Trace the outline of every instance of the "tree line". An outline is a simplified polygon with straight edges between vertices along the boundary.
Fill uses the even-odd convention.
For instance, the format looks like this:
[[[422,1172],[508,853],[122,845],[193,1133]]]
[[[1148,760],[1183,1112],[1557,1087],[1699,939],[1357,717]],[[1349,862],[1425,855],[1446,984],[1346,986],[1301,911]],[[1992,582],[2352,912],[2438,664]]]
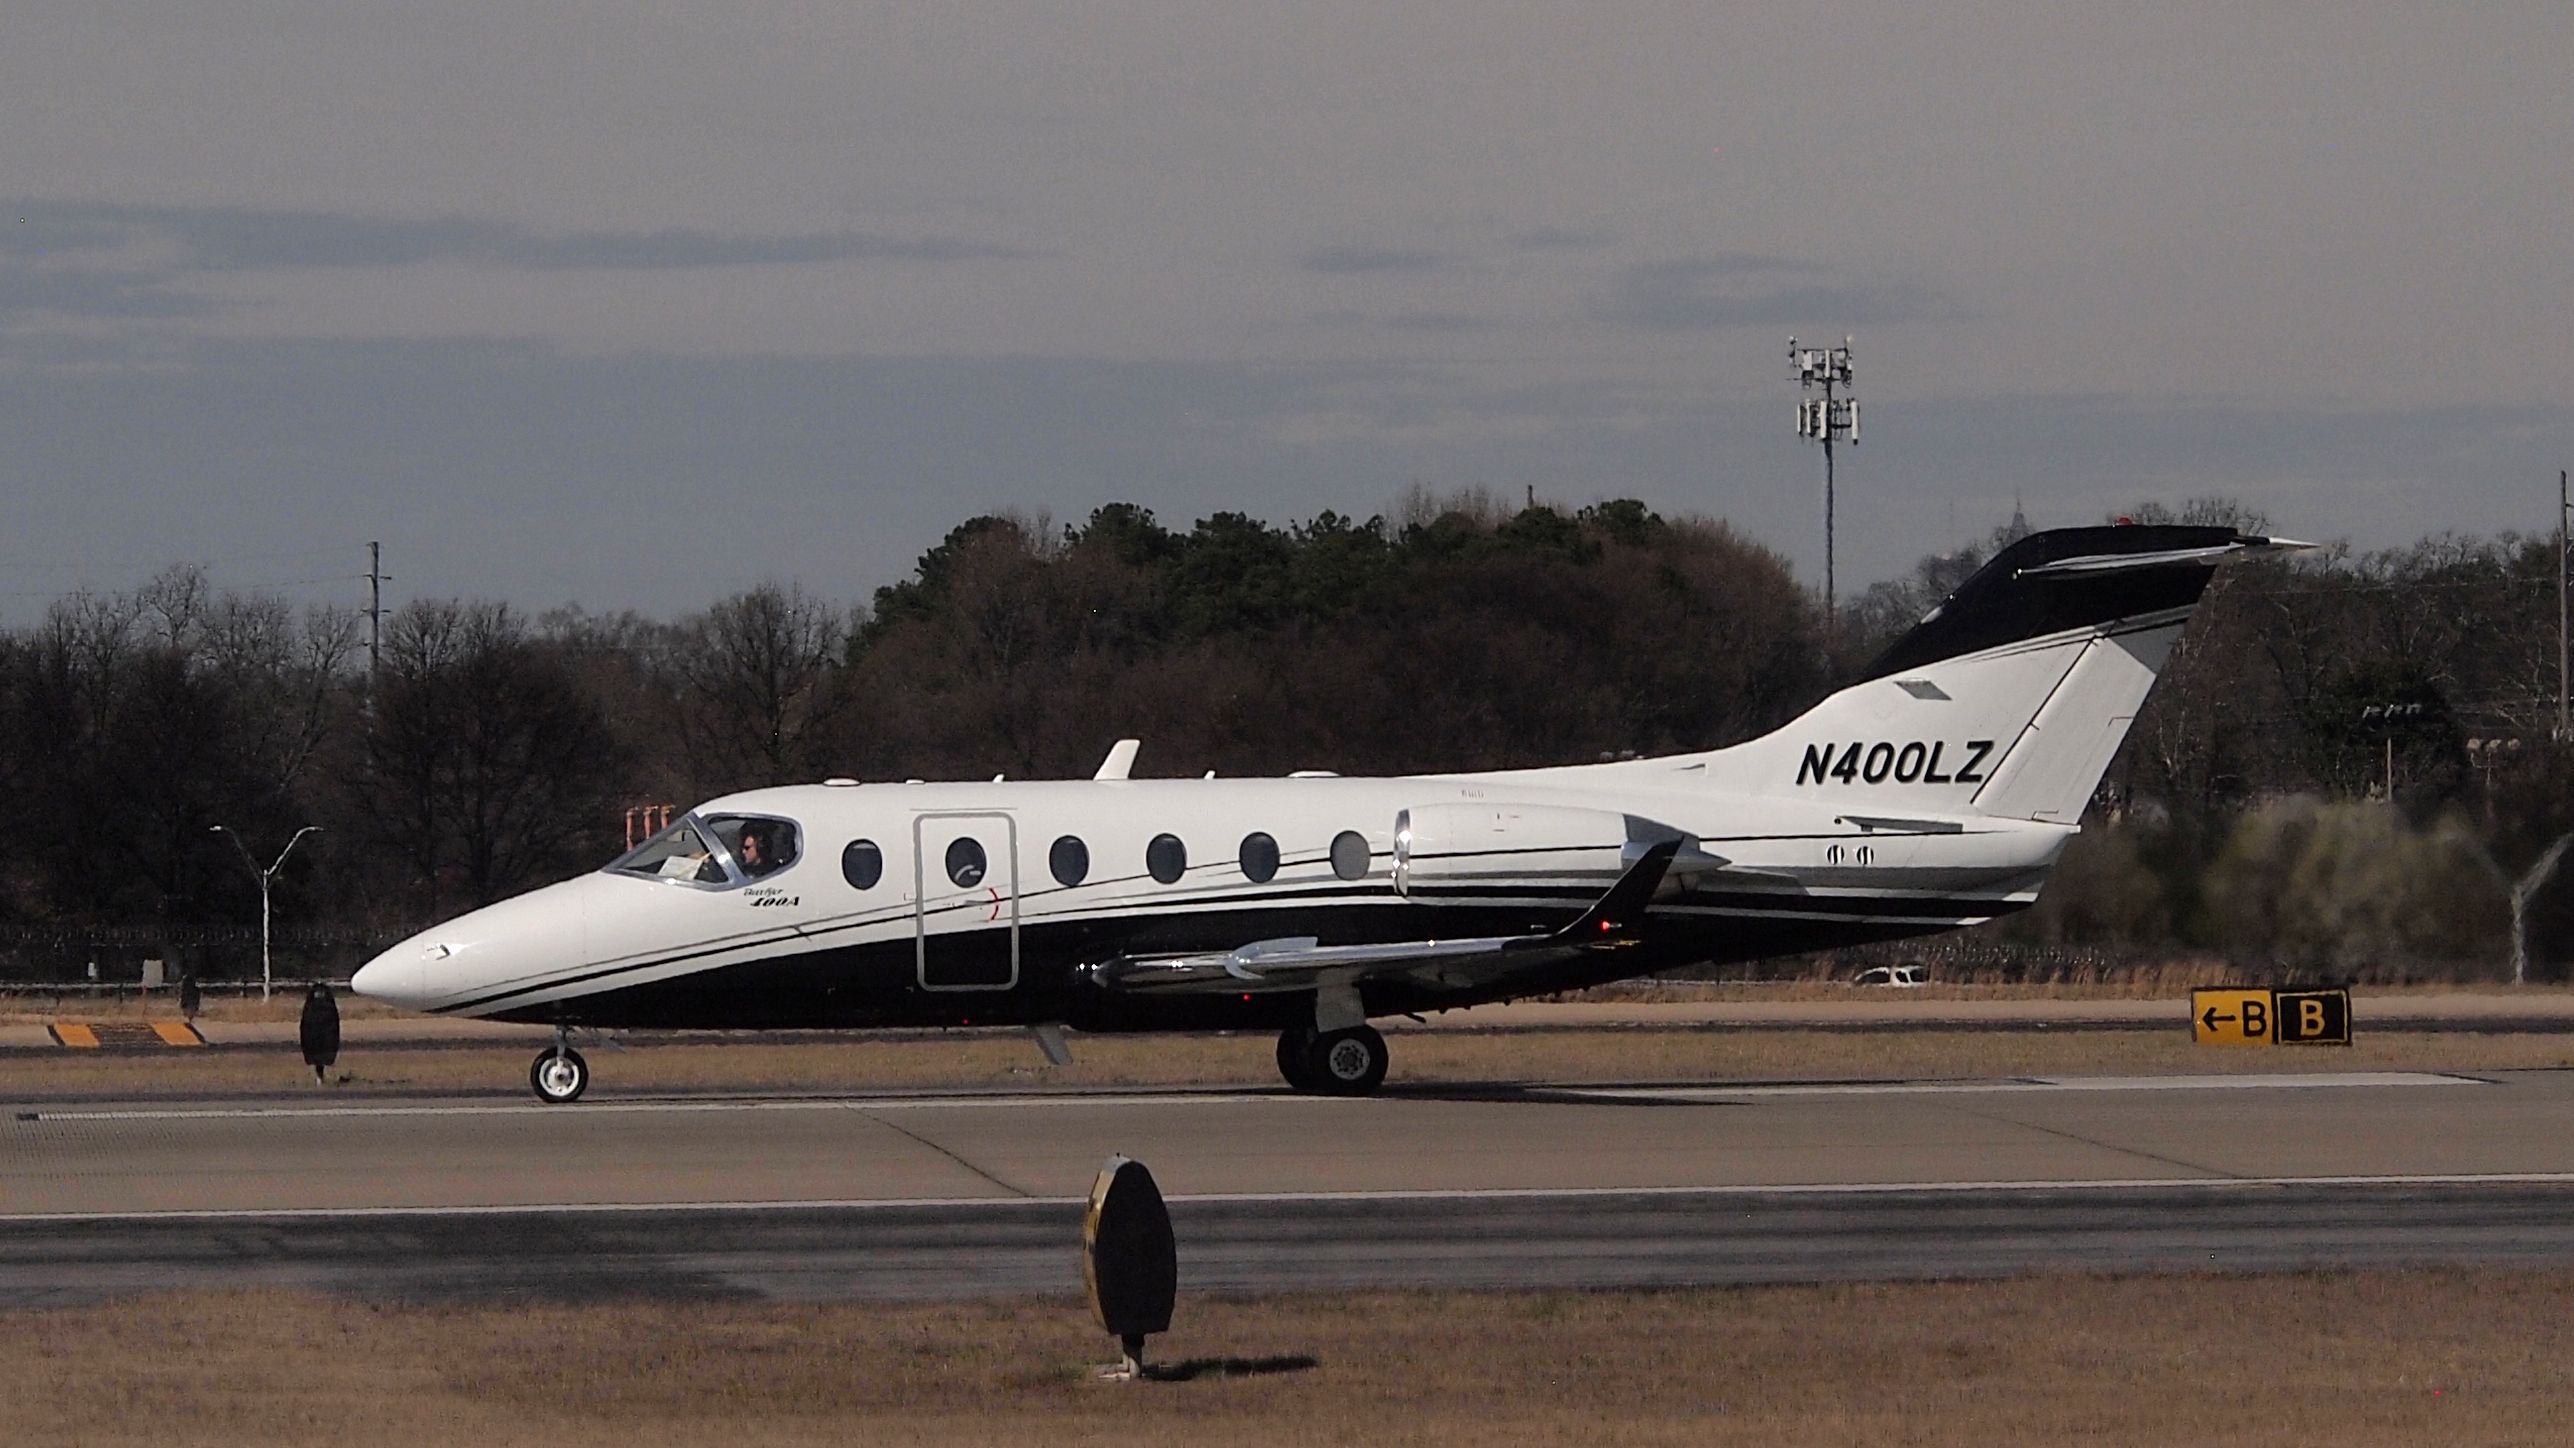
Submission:
[[[1660,516],[1631,499],[1572,508],[1417,493],[1387,517],[1318,516],[1283,526],[1222,512],[1178,530],[1133,504],[1105,505],[1077,525],[1006,513],[970,518],[862,605],[768,582],[676,619],[425,597],[388,614],[372,654],[361,614],[218,587],[202,568],[176,567],[133,589],[62,597],[34,624],[0,634],[0,779],[22,839],[0,871],[0,971],[58,976],[98,956],[156,955],[213,974],[256,972],[254,870],[304,825],[317,825],[275,875],[284,969],[339,971],[397,932],[605,862],[623,847],[635,808],[835,775],[874,779],[1082,776],[1121,735],[1146,740],[1140,774],[1388,773],[1508,767],[1722,746],[1780,725],[1858,669],[2011,536],[2011,529],[1937,555],[1852,601],[1831,629],[1784,559],[1714,519]],[[2441,537],[2387,553],[2332,552],[2226,570],[2134,732],[2062,881],[2017,939],[2251,951],[2349,965],[2368,952],[2427,960],[2507,941],[2510,889],[2574,823],[2574,760],[2546,729],[2553,696],[2553,539]],[[2523,892],[2524,933],[2548,947],[2574,926],[2561,883]],[[2261,527],[2239,504],[2137,514]]]

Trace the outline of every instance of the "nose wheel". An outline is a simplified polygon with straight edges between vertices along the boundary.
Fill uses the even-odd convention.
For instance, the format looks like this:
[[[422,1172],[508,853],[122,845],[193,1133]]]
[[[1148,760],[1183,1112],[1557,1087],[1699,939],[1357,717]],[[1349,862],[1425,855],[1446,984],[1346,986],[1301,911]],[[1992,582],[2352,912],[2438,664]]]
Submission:
[[[531,1086],[538,1099],[548,1104],[568,1104],[578,1100],[590,1082],[590,1070],[584,1058],[558,1039],[556,1045],[536,1057],[530,1071]]]
[[[1391,1059],[1383,1036],[1371,1027],[1362,1025],[1348,1029],[1319,1033],[1307,1027],[1282,1032],[1276,1055],[1283,1078],[1298,1092],[1343,1096],[1370,1095],[1382,1084]]]

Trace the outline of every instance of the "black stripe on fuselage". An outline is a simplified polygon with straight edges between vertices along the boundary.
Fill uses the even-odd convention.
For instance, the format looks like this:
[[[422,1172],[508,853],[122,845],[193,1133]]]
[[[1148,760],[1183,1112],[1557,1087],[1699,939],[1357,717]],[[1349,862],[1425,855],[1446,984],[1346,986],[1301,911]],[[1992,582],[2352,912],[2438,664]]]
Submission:
[[[1019,982],[1005,989],[927,992],[918,987],[911,940],[852,943],[636,981],[568,999],[489,1011],[494,1019],[596,1027],[736,1029],[965,1026],[1060,1022],[1085,1031],[1277,1029],[1312,1023],[1311,997],[1304,991],[1154,995],[1106,991],[1083,979],[1076,957],[1057,948],[1052,927],[1041,927],[1026,948]],[[1588,986],[1698,963],[1723,963],[1916,936],[1954,928],[1950,923],[1728,915],[1669,922],[1657,913],[1655,930],[1631,948],[1560,958],[1467,987],[1440,986],[1396,975],[1361,982],[1364,1009],[1372,1016],[1444,1009]],[[1449,936],[1495,932],[1510,913],[1442,907],[1440,933]],[[1329,938],[1347,915],[1372,913],[1358,906],[1311,912],[1288,929]],[[1279,927],[1246,919],[1234,922],[1247,940]],[[2018,903],[1994,902],[1979,908],[1978,918],[2023,908]]]
[[[1254,940],[1311,935],[1333,943],[1397,943],[1408,939],[1545,934],[1598,897],[1591,887],[1477,886],[1403,901],[1380,886],[1353,886],[1296,901],[1272,895],[1191,901],[1193,908],[1022,918],[1020,962],[1041,961],[1064,970],[1119,956],[1230,948]],[[1689,960],[1751,958],[1722,948],[1731,938],[1722,922],[1801,919],[1853,929],[1891,928],[1896,935],[1942,930],[2024,909],[2027,901],[1976,897],[1805,896],[1775,893],[1721,892],[1656,905],[1657,936],[1706,938]],[[437,1014],[475,1013],[514,1018],[512,1011],[487,1009],[514,999],[622,979],[748,948],[737,943],[577,971],[546,980],[528,981],[435,1008]],[[783,951],[698,972],[720,975],[767,961],[892,953],[908,972],[918,959],[914,936]],[[929,949],[961,957],[1007,949],[1007,929],[932,936]],[[625,988],[612,986],[538,1007],[569,1015],[571,1004]],[[890,924],[904,917],[892,914],[873,923]]]

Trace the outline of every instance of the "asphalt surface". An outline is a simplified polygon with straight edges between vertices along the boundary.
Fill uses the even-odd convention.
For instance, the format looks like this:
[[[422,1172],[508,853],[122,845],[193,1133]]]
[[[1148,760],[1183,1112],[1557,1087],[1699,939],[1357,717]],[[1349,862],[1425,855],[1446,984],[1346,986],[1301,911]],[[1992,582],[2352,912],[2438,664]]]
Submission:
[[[1186,1290],[1378,1286],[1598,1286],[2415,1262],[2574,1263],[2574,1075],[2545,1071],[1852,1083],[1410,1090],[1356,1102],[1234,1091],[901,1094],[827,1099],[597,1097],[569,1109],[467,1098],[10,1107],[0,1123],[0,1306],[82,1302],[184,1286],[293,1285],[378,1297],[922,1297],[1077,1290],[1080,1200],[1111,1151],[1145,1160],[1173,1199]]]

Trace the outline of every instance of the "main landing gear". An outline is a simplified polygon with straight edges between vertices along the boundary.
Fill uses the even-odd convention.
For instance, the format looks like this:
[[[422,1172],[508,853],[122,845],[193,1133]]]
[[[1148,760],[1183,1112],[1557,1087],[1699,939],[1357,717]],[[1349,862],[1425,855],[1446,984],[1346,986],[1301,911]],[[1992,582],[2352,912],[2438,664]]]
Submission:
[[[1292,1028],[1282,1033],[1277,1046],[1277,1061],[1282,1077],[1298,1092],[1344,1096],[1365,1096],[1375,1091],[1385,1078],[1390,1056],[1383,1036],[1365,1024],[1324,1033],[1309,1027]]]
[[[536,1057],[530,1069],[530,1084],[539,1100],[548,1104],[568,1104],[578,1100],[590,1083],[590,1070],[582,1055],[568,1046],[568,1032],[558,1029],[554,1046]]]

